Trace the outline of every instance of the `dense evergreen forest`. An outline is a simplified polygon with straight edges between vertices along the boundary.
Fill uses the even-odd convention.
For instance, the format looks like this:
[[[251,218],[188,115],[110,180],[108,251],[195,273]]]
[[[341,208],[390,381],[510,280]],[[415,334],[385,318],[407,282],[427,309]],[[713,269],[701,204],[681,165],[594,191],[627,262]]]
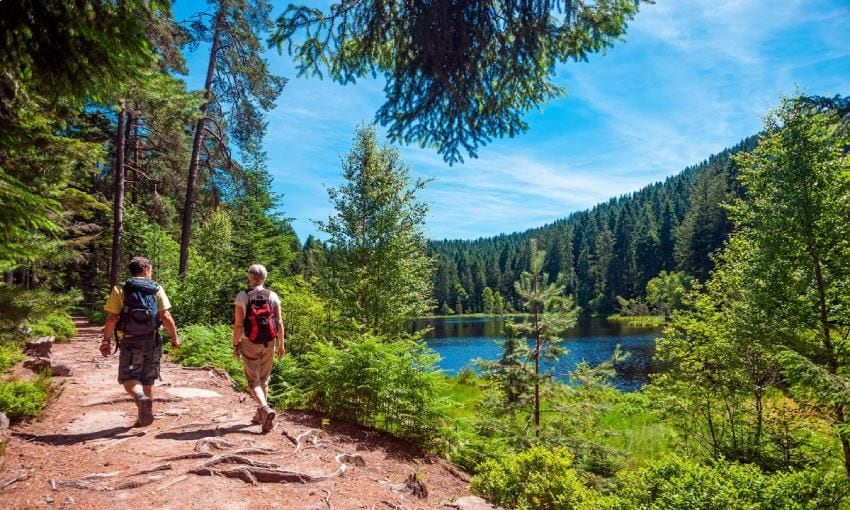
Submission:
[[[271,73],[265,49],[278,48],[306,77],[324,73],[344,85],[372,73],[387,77],[386,102],[375,115],[393,142],[422,143],[456,164],[495,137],[520,135],[527,128],[523,114],[564,93],[554,81],[556,67],[622,43],[628,23],[645,3],[638,0],[527,2],[340,1],[326,10],[290,5],[275,21],[265,0],[211,0],[187,22],[176,23],[167,0],[4,1],[0,46],[0,409],[17,426],[38,416],[61,389],[48,371],[28,376],[19,366],[25,341],[47,334],[63,342],[76,336],[72,313],[102,324],[104,299],[135,254],[151,258],[154,279],[169,293],[182,344],[165,352],[174,363],[227,370],[237,391],[248,383],[231,346],[234,294],[245,286],[247,265],[259,262],[269,269],[268,285],[281,296],[287,355],[274,361],[268,402],[279,409],[299,409],[395,435],[470,471],[474,491],[507,509],[555,509],[847,508],[850,491],[850,115],[850,98],[779,97],[760,134],[664,181],[539,228],[489,239],[428,242],[424,235],[428,209],[419,194],[428,183],[416,179],[396,148],[382,143],[374,126],[358,126],[340,166],[342,184],[327,191],[333,212],[318,225],[328,240],[297,239],[272,188],[263,144],[268,112],[286,98],[286,78]],[[595,367],[583,362],[561,384],[547,361],[564,354],[563,335],[582,314],[608,314],[663,314],[668,321],[654,353],[660,370],[641,391],[621,393],[610,382],[625,355],[620,349]],[[438,356],[409,324],[427,313],[523,312],[509,327],[500,358],[450,377],[438,369]],[[186,88],[186,52],[203,51],[207,66],[202,90]]]
[[[721,246],[733,228],[723,204],[742,197],[733,155],[754,149],[758,138],[751,137],[664,181],[650,185],[636,192],[612,199],[587,211],[573,213],[564,219],[528,231],[474,240],[429,241],[430,251],[435,258],[434,287],[437,313],[496,313],[494,304],[503,301],[503,310],[520,310],[520,302],[513,285],[529,264],[529,239],[534,238],[546,254],[545,267],[550,283],[561,276],[566,286],[566,292],[575,296],[577,303],[585,313],[606,314],[619,309],[617,296],[628,300],[646,296],[647,283],[661,272],[683,272],[704,281],[713,266],[712,256]]]

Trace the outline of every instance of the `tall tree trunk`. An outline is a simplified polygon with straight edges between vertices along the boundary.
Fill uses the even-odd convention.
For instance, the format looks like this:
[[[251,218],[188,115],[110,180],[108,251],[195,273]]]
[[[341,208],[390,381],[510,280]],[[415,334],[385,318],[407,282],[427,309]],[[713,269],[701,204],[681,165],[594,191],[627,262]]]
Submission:
[[[129,192],[129,200],[131,204],[137,204],[137,195],[139,187],[139,173],[137,170],[139,167],[139,112],[139,104],[135,102],[133,111],[129,115],[127,130],[127,141],[128,151],[132,150],[133,158],[132,156],[133,164],[131,170],[132,181]]]
[[[204,133],[206,122],[206,114],[210,100],[211,90],[215,72],[217,55],[220,45],[219,36],[224,17],[224,11],[221,7],[216,19],[204,89],[205,91],[204,101],[200,108],[201,115],[197,124],[193,142],[193,146],[187,182],[186,198],[183,211],[179,266],[179,274],[182,276],[186,274],[188,265],[188,253],[191,237],[192,219],[196,198],[197,177],[201,147],[204,140]]]
[[[123,208],[125,177],[125,158],[126,126],[127,114],[125,101],[122,99],[118,120],[116,147],[116,159],[114,173],[113,231],[111,264],[110,269],[110,289],[117,284],[120,272],[121,248],[121,239],[123,228]]]

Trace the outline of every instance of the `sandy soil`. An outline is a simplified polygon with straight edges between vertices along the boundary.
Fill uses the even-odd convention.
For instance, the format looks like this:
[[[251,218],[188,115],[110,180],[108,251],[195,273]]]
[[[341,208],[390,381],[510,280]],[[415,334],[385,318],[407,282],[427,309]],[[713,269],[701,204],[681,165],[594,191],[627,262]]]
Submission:
[[[161,382],[154,389],[155,424],[144,428],[132,428],[137,408],[117,383],[117,355],[103,359],[98,351],[100,328],[78,320],[79,336],[69,343],[54,345],[53,357],[74,367],[73,377],[53,379],[64,387],[38,421],[15,425],[0,471],[0,487],[0,508],[162,509],[418,509],[451,508],[452,501],[469,494],[466,475],[445,461],[426,454],[383,433],[339,422],[322,427],[321,417],[303,412],[280,412],[274,431],[264,435],[250,420],[255,409],[250,398],[234,391],[226,377],[210,369],[190,370],[164,361]],[[417,496],[406,481],[413,473],[427,490],[427,497]],[[214,476],[189,472],[203,467],[220,473]],[[287,481],[264,482],[264,476]],[[225,471],[245,479],[221,476]],[[254,483],[246,468],[253,469]]]

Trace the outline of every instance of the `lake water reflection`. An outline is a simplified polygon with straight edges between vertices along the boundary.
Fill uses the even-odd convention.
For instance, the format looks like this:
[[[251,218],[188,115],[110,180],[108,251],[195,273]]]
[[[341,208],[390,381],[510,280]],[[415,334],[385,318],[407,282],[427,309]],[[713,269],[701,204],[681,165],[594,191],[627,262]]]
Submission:
[[[567,381],[571,370],[583,359],[594,365],[609,358],[618,344],[631,355],[629,359],[617,366],[614,385],[624,391],[635,391],[648,381],[648,376],[653,370],[652,357],[654,353],[655,341],[661,334],[658,328],[632,326],[622,323],[599,318],[585,318],[579,320],[576,326],[565,335],[566,341],[562,345],[570,351],[555,363],[555,371],[559,379]],[[433,328],[426,337],[428,345],[441,355],[440,368],[452,374],[467,366],[476,358],[491,360],[498,359],[501,355],[500,341],[505,339],[503,318],[446,318],[442,319],[424,319],[417,322],[417,329],[428,325]]]

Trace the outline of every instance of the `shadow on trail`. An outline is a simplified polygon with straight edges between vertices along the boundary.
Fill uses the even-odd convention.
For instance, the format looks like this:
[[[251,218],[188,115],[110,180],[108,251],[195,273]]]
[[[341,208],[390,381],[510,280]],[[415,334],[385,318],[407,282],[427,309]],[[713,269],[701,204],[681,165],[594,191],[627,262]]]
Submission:
[[[113,439],[119,439],[141,435],[138,431],[131,434],[125,434],[137,428],[122,426],[102,430],[79,434],[56,434],[38,435],[21,432],[15,432],[11,435],[26,441],[55,445],[71,445],[93,440],[108,438]]]
[[[166,432],[160,433],[155,436],[156,439],[166,439],[190,441],[210,437],[220,436],[232,433],[241,433],[255,435],[263,435],[258,431],[248,431],[242,430],[253,427],[258,428],[255,424],[238,424],[227,427],[217,428],[210,428],[194,430],[182,432]]]

